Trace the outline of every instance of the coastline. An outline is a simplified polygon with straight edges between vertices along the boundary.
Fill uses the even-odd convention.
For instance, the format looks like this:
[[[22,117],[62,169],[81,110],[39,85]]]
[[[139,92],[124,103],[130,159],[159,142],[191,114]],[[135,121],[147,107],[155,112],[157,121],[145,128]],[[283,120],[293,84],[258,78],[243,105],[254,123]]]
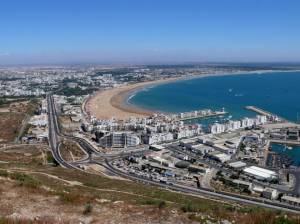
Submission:
[[[110,89],[99,91],[92,96],[88,99],[85,105],[85,111],[89,114],[99,119],[110,119],[113,117],[119,120],[123,120],[127,119],[131,117],[140,117],[138,118],[146,117],[151,115],[156,112],[136,107],[127,103],[127,100],[133,92],[136,92],[148,86],[155,86],[161,84],[177,81],[180,78],[176,77],[177,78],[171,78],[152,81],[136,83],[134,84],[125,85]]]
[[[159,85],[174,82],[185,80],[195,79],[208,77],[225,76],[241,75],[262,74],[266,74],[274,72],[296,72],[299,70],[286,70],[282,71],[278,70],[264,70],[262,71],[258,70],[256,71],[241,71],[230,73],[226,73],[222,72],[218,73],[213,73],[176,77],[157,80],[124,85],[112,89],[102,90],[97,92],[88,99],[86,103],[84,108],[87,113],[99,119],[110,119],[113,117],[118,120],[123,120],[127,119],[131,117],[139,117],[137,118],[147,117],[157,112],[138,107],[129,103],[128,104],[128,99],[142,89],[146,87]]]

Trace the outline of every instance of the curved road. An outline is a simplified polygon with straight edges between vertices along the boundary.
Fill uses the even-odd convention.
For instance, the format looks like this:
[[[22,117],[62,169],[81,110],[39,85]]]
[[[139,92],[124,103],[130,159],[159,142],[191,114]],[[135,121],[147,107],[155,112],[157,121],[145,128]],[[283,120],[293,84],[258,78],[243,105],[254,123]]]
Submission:
[[[54,101],[52,95],[47,95],[48,108],[49,130],[49,141],[52,151],[53,156],[57,161],[60,165],[66,168],[72,168],[79,169],[77,165],[84,163],[93,163],[98,164],[104,167],[113,174],[121,176],[132,180],[137,181],[177,191],[179,192],[191,194],[197,196],[201,195],[221,198],[241,203],[255,205],[269,208],[276,209],[284,210],[289,212],[300,213],[300,208],[288,205],[270,201],[258,198],[248,197],[225,192],[219,192],[213,191],[209,189],[199,188],[192,188],[187,186],[179,185],[171,185],[159,182],[134,175],[123,172],[113,167],[107,160],[130,155],[131,154],[125,153],[122,155],[114,155],[101,153],[96,150],[91,144],[84,139],[77,137],[62,135],[60,132],[57,120],[56,111],[54,107]],[[70,139],[76,141],[82,148],[85,151],[89,154],[89,158],[78,163],[69,163],[63,160],[59,152],[59,144],[60,140],[59,137],[64,138]],[[101,162],[91,159],[92,154],[96,155],[102,158],[106,162]]]

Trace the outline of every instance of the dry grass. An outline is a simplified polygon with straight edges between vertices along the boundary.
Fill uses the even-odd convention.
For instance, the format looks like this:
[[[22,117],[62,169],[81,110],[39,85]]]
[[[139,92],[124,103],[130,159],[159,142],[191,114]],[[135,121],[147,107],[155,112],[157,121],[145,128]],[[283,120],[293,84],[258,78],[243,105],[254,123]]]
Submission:
[[[25,115],[24,114],[14,113],[10,113],[12,112],[8,113],[0,113],[0,126],[2,131],[0,133],[0,142],[2,143],[12,142],[17,135]]]
[[[113,179],[98,175],[46,165],[33,166],[28,160],[18,164],[9,160],[10,164],[0,164],[0,168],[5,168],[8,172],[2,169],[0,173],[0,216],[6,217],[2,223],[9,223],[12,214],[18,214],[22,223],[32,219],[38,217],[37,223],[42,220],[52,223],[69,222],[76,220],[86,221],[91,220],[95,223],[103,222],[128,223],[192,223],[193,221],[204,222],[203,220],[210,220],[215,222],[219,220],[226,219],[238,223],[253,224],[268,223],[272,224],[287,223],[300,223],[298,215],[288,214],[289,219],[284,218],[285,213],[273,210],[267,210],[259,207],[243,206],[233,203],[194,197],[170,191],[129,181]],[[40,156],[34,152],[39,151],[38,147],[28,151],[33,155]],[[23,153],[25,149],[14,149],[12,153]]]
[[[64,172],[62,168],[51,168],[51,172],[54,171],[60,174],[59,177],[72,181],[82,181],[82,184],[73,185],[67,184],[63,181],[59,179],[54,179],[46,175],[33,173],[24,177],[18,173],[10,176],[16,176],[21,178],[12,178],[16,183],[9,189],[17,194],[26,195],[26,198],[18,196],[18,198],[10,201],[15,204],[21,199],[27,201],[27,206],[35,206],[38,202],[34,198],[38,196],[43,202],[47,201],[47,206],[53,210],[57,206],[63,211],[72,216],[91,216],[97,220],[97,211],[105,209],[112,216],[106,217],[107,221],[113,219],[117,216],[123,217],[134,216],[133,212],[144,214],[140,217],[150,220],[156,220],[160,219],[161,223],[173,223],[163,219],[167,217],[173,221],[179,219],[185,223],[196,221],[200,221],[203,217],[212,217],[216,221],[222,219],[235,220],[236,223],[256,224],[263,223],[300,223],[298,217],[294,215],[289,215],[290,222],[278,222],[283,220],[284,213],[276,212],[254,207],[242,207],[231,204],[226,205],[205,199],[197,198],[146,186],[135,183],[124,181],[110,181],[103,177],[93,181],[93,187],[90,187],[89,179],[95,179],[95,175],[83,174],[86,178],[83,178],[81,174],[76,171],[70,171]],[[34,180],[44,185],[43,189],[40,184],[33,186],[19,183],[25,181],[23,179]],[[89,213],[85,212],[87,204],[92,205],[92,209]],[[105,199],[106,203],[104,204],[98,201]],[[37,213],[44,214],[41,208]],[[6,189],[5,196],[10,195]],[[170,212],[175,210],[176,216]],[[138,195],[127,194],[134,192]],[[0,208],[0,215],[1,213],[4,208]],[[3,192],[5,186],[1,186]],[[3,193],[0,200],[3,200]],[[45,187],[48,191],[44,191]]]
[[[68,115],[62,115],[58,116],[59,123],[61,131],[64,133],[68,133],[73,132],[79,129],[80,127],[80,123],[75,123],[71,121],[71,117]]]
[[[29,164],[31,163],[40,164],[44,163],[45,159],[45,153],[43,153],[47,148],[47,146],[24,145],[15,145],[17,146],[12,146],[5,148],[0,149],[0,161],[4,161],[12,163],[23,164],[21,163]]]
[[[153,208],[150,206],[139,206],[130,204],[126,202],[120,202],[116,203],[110,202],[101,203],[101,195],[97,199],[89,197],[84,191],[82,195],[80,192],[74,191],[69,187],[64,187],[64,191],[55,191],[53,189],[46,191],[41,188],[32,190],[33,188],[9,181],[5,181],[0,187],[0,192],[5,190],[5,194],[1,194],[0,203],[0,217],[4,216],[0,223],[77,223],[81,222],[106,223],[110,222],[117,223],[144,223],[148,222],[153,223],[176,223],[177,217],[166,210],[163,213],[158,213],[158,208]],[[188,217],[180,216],[180,223],[189,223]],[[160,217],[160,214],[165,214],[165,215]]]
[[[22,122],[26,115],[32,115],[35,110],[36,109],[38,104],[36,100],[32,100],[30,101],[24,101],[11,103],[9,104],[9,108],[10,112],[8,112],[0,113],[0,126],[2,131],[0,133],[0,143],[3,143],[12,142],[16,136],[17,136],[19,131],[22,124]]]
[[[79,145],[75,142],[67,140],[65,140],[62,144],[60,148],[60,151],[63,159],[67,161],[71,161],[75,160],[83,159],[86,155],[82,150]]]

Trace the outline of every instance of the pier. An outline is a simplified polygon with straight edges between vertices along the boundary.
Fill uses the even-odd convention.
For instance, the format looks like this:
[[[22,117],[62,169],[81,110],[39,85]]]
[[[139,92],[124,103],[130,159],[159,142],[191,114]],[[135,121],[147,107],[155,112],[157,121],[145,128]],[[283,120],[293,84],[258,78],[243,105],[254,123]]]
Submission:
[[[271,144],[273,143],[277,144],[292,145],[299,145],[300,147],[300,141],[292,140],[282,140],[273,139],[269,140],[270,145]]]
[[[259,108],[255,106],[246,106],[246,109],[253,111],[261,115],[267,116],[270,117],[274,116],[280,119],[280,121],[284,122],[288,121],[286,119],[279,116],[263,109]]]
[[[275,115],[267,111],[257,107],[253,106],[246,106],[246,109],[253,111],[261,115],[269,116],[273,116]]]

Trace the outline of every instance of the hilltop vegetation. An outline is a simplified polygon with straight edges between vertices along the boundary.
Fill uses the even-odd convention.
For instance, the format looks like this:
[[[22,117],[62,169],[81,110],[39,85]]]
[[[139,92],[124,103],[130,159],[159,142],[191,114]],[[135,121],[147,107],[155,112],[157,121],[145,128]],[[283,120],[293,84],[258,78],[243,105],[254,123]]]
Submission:
[[[214,223],[221,220],[227,220],[231,222],[251,224],[268,223],[300,223],[299,217],[293,214],[288,214],[278,211],[273,211],[251,206],[244,206],[234,203],[221,201],[217,199],[210,200],[186,195],[117,178],[110,179],[104,175],[97,175],[88,169],[89,173],[61,168],[48,161],[47,147],[33,147],[29,145],[23,147],[15,145],[5,149],[0,148],[0,161],[5,162],[0,164],[0,177],[1,181],[0,190],[0,216],[2,216],[0,223],[12,223],[12,219],[19,223],[46,223],[80,222],[87,223],[94,222],[139,223],[190,223],[194,222],[205,223],[208,219]]]

